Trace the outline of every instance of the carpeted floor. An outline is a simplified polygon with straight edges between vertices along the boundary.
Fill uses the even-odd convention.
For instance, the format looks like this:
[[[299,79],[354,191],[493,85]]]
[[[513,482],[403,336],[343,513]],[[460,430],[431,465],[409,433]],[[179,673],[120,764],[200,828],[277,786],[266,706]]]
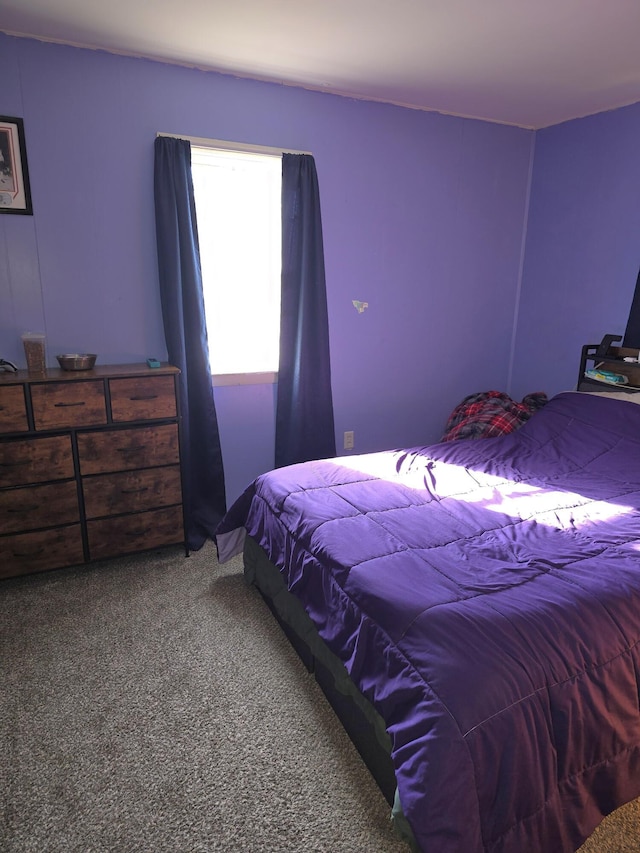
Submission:
[[[5,853],[241,853],[407,853],[408,848],[393,836],[386,803],[316,684],[303,667],[257,593],[243,583],[240,559],[219,567],[210,543],[187,559],[178,548],[97,564],[89,569],[74,569],[0,582],[0,783],[1,793],[0,849]],[[636,801],[608,818],[580,853],[640,853],[640,805]]]

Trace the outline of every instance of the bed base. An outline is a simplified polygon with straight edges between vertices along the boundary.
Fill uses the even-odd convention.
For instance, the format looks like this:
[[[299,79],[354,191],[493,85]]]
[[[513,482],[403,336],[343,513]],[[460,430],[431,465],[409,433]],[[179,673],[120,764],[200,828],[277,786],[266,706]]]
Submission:
[[[410,830],[402,813],[396,793],[396,779],[390,754],[391,744],[383,720],[370,703],[351,681],[341,661],[327,648],[301,604],[287,589],[279,570],[272,564],[256,541],[247,535],[243,552],[245,581],[257,588],[308,671],[314,675],[317,682],[392,809],[392,818],[397,833],[416,850]]]

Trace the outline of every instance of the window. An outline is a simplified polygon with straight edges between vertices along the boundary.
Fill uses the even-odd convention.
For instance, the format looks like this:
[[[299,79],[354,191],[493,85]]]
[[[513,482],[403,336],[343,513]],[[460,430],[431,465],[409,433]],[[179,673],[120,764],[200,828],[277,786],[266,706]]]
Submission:
[[[281,258],[281,156],[273,154],[262,154],[200,147],[192,144],[191,155],[210,357],[211,372],[218,377],[260,373],[274,374],[278,371],[279,348]],[[268,376],[268,381],[275,381],[275,376]]]

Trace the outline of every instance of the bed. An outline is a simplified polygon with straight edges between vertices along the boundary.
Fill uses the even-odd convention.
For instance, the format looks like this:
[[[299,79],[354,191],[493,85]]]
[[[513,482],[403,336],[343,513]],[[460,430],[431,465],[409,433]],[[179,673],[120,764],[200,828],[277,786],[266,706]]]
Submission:
[[[640,405],[607,396],[570,392],[558,394],[516,432],[495,438],[459,441],[293,465],[258,477],[228,511],[215,536],[221,562],[244,549],[250,580],[258,582],[272,607],[342,702],[362,717],[354,726],[374,746],[359,746],[409,832],[412,845],[426,853],[572,853],[607,814],[640,794]],[[339,670],[353,693],[339,683]]]

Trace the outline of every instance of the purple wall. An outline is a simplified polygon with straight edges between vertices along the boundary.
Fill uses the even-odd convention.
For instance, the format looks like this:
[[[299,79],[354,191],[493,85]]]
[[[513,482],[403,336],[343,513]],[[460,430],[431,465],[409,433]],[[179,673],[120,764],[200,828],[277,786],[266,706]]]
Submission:
[[[640,261],[640,104],[541,130],[536,135],[534,164],[525,258],[513,370],[512,395],[517,396],[539,388],[550,394],[575,388],[582,344],[599,342],[605,333],[624,335]]]
[[[519,279],[520,259],[533,133],[515,128],[393,107],[152,62],[0,35],[0,78],[3,82],[0,113],[24,117],[35,216],[0,216],[0,356],[24,362],[18,336],[26,329],[47,331],[50,359],[59,351],[96,351],[102,363],[166,357],[158,296],[153,203],[153,140],[158,131],[312,151],[316,159],[322,198],[336,429],[339,448],[344,430],[355,430],[355,452],[438,440],[450,409],[466,394],[493,387],[506,389]],[[273,465],[274,395],[271,385],[215,389],[229,496],[232,500],[252,478]],[[359,315],[351,303],[356,298],[370,305]]]

